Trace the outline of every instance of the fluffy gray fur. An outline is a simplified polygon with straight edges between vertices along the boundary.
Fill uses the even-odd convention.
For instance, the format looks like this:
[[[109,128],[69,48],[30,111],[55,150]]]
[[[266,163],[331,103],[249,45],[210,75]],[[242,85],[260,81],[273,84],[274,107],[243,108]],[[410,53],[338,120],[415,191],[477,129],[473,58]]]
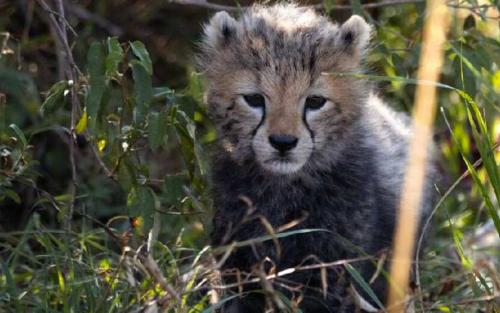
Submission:
[[[258,268],[269,269],[271,264],[279,270],[320,261],[329,262],[368,255],[377,256],[391,247],[395,218],[407,155],[407,144],[411,134],[407,117],[392,110],[374,95],[368,82],[350,75],[335,75],[339,73],[357,73],[362,71],[362,59],[369,44],[371,29],[362,18],[355,16],[339,26],[311,10],[290,5],[278,5],[270,7],[255,6],[236,20],[225,12],[217,13],[206,26],[198,62],[209,84],[206,96],[207,106],[218,130],[218,142],[214,148],[213,173],[215,215],[212,239],[214,246],[263,236],[270,233],[263,220],[276,229],[293,221],[299,222],[289,230],[318,229],[324,230],[279,239],[279,249],[273,240],[234,250],[224,264],[223,270],[235,269],[248,273]],[[350,277],[341,266],[328,269],[326,295],[323,294],[320,270],[298,272],[275,281],[274,287],[297,300],[302,295],[299,306],[303,312],[354,312],[354,302],[349,292]],[[224,312],[264,312],[264,296],[251,290],[262,288],[258,285],[245,286],[245,295],[225,305]],[[290,134],[298,138],[298,144],[287,157],[276,161],[276,152],[266,139],[273,133]],[[257,93],[264,95],[266,103],[262,109],[249,108],[243,96]],[[304,103],[306,97],[320,95],[328,100],[322,109],[308,110]],[[375,271],[374,262],[359,262],[353,264],[367,281]],[[385,299],[385,279],[379,277],[371,286],[381,301]],[[422,212],[428,212],[430,202],[430,182],[422,207]],[[298,288],[294,291],[284,288],[282,284]]]

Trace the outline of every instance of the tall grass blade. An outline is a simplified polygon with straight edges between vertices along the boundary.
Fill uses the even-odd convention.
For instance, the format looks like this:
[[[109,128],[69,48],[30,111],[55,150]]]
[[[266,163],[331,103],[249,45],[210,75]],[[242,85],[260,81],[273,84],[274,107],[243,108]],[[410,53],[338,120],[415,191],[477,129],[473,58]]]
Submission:
[[[369,285],[355,268],[349,264],[345,264],[345,267],[351,276],[359,285],[366,293],[370,298],[379,308],[385,312],[386,312],[384,305],[380,301],[377,296]]]

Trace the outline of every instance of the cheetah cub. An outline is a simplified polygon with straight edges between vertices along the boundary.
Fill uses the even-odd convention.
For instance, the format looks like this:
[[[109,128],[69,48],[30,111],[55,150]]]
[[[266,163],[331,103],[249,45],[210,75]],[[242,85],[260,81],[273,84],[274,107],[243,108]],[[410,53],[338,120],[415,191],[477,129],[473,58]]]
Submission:
[[[363,57],[369,44],[371,29],[361,16],[353,16],[339,27],[313,10],[292,5],[281,4],[269,7],[257,6],[247,10],[237,20],[224,12],[217,13],[204,28],[199,64],[208,82],[206,104],[219,134],[213,157],[213,191],[215,212],[212,242],[216,246],[262,237],[273,232],[284,231],[292,234],[234,249],[223,262],[223,276],[226,283],[244,281],[252,274],[268,274],[295,267],[355,258],[365,259],[351,264],[365,279],[382,303],[385,299],[386,281],[382,274],[376,274],[377,259],[390,249],[406,157],[408,139],[411,134],[406,116],[395,112],[374,95],[368,82],[353,75],[338,75],[342,73],[360,73]],[[242,293],[224,306],[223,312],[263,312],[267,309],[278,311],[327,312],[357,312],[358,308],[376,307],[372,297],[368,296],[344,268],[340,265],[328,267],[325,276],[320,269],[297,270],[264,283],[243,284]],[[430,202],[427,195],[422,210],[426,212]],[[292,301],[282,301],[277,294],[281,294]],[[374,257],[366,262],[367,255]]]

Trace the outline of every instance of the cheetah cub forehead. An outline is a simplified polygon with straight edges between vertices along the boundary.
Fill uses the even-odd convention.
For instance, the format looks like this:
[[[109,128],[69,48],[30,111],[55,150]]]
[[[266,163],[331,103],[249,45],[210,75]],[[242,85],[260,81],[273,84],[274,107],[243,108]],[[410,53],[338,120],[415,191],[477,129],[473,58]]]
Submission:
[[[277,5],[272,7],[256,6],[246,11],[237,19],[224,12],[216,13],[205,27],[198,60],[201,70],[208,80],[206,99],[209,111],[217,127],[220,147],[237,163],[254,162],[265,170],[276,175],[293,174],[307,169],[329,166],[341,154],[349,139],[349,134],[357,121],[369,92],[363,81],[348,75],[334,75],[338,73],[350,73],[359,71],[362,58],[369,43],[371,28],[360,16],[353,16],[340,26],[331,22],[311,9],[301,8],[294,5]]]

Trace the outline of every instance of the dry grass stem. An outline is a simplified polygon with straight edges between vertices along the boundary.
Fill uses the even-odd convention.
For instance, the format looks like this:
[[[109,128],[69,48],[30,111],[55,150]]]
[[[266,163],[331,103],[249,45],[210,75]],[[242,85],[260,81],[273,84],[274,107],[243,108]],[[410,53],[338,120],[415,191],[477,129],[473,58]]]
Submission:
[[[410,270],[414,252],[415,238],[419,213],[423,192],[424,182],[427,170],[428,156],[432,140],[432,128],[436,111],[436,85],[421,84],[417,86],[413,116],[414,134],[410,143],[409,154],[409,160],[406,171],[402,192],[393,248],[394,252],[391,268],[391,283],[387,307],[390,313],[404,312],[406,290],[409,283]],[[448,9],[444,0],[427,0],[428,15],[424,25],[422,49],[417,79],[427,81],[438,81],[443,61],[443,47],[446,40],[446,34],[449,20]]]

